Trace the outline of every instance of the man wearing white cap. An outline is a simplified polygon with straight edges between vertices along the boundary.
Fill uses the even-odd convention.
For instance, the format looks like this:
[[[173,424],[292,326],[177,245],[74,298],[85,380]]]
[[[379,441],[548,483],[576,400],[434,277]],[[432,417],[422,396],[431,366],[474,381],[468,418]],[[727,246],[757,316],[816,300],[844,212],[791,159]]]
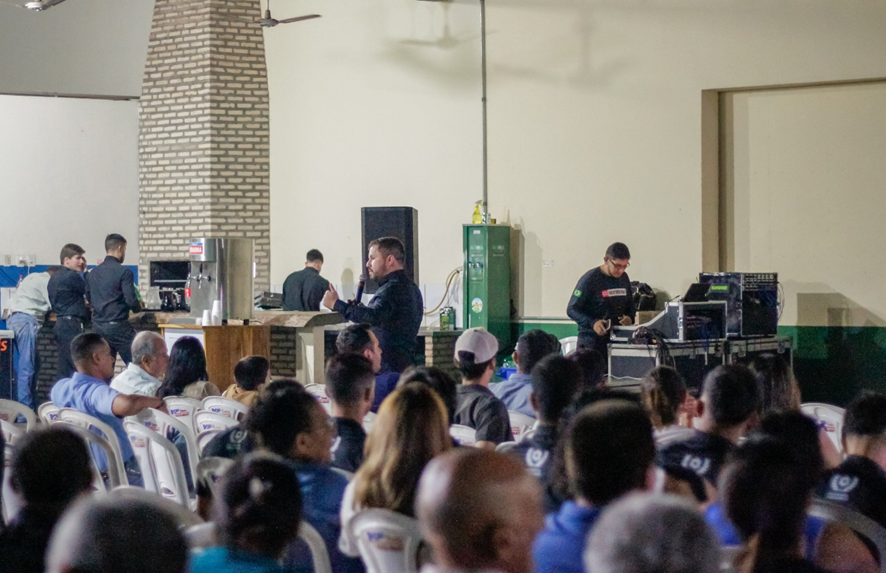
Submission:
[[[463,376],[462,384],[457,387],[457,406],[452,423],[470,427],[476,430],[476,447],[494,449],[497,444],[512,440],[512,435],[507,408],[501,400],[496,398],[488,386],[494,372],[496,355],[498,351],[498,342],[495,336],[481,328],[473,328],[465,331],[456,341],[454,362]]]

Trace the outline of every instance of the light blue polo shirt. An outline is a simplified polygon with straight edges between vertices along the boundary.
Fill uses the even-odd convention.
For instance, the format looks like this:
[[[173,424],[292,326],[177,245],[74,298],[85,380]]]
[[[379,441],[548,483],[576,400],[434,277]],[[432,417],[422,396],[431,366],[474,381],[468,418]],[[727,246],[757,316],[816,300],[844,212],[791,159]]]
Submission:
[[[532,390],[531,375],[527,374],[522,374],[518,372],[513,374],[506,380],[495,384],[491,384],[489,388],[495,396],[504,402],[508,410],[515,411],[534,418],[536,417],[536,413],[532,408],[530,401],[530,397]]]

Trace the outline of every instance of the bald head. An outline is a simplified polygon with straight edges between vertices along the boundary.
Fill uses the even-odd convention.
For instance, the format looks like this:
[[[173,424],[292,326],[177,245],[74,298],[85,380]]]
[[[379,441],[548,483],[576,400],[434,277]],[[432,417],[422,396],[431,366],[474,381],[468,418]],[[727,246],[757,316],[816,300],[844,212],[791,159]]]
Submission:
[[[428,464],[420,480],[416,508],[423,534],[432,546],[439,566],[468,569],[481,568],[497,569],[506,573],[527,573],[533,570],[531,555],[532,541],[543,525],[541,491],[536,479],[529,475],[519,461],[503,454],[472,448],[460,448],[437,457]]]

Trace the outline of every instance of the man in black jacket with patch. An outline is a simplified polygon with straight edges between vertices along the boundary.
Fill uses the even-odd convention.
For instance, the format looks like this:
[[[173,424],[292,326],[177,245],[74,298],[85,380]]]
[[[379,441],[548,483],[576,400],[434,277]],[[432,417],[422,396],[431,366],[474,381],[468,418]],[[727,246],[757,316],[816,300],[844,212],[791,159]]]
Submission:
[[[340,300],[335,289],[331,284],[323,299],[323,306],[339,313],[352,322],[364,322],[370,324],[379,341],[382,352],[382,371],[401,372],[414,363],[415,344],[423,313],[423,301],[421,291],[404,270],[405,258],[405,247],[398,238],[386,237],[372,241],[369,246],[367,266],[370,278],[378,281],[381,285],[368,305],[362,305],[358,300],[347,303]]]
[[[86,297],[93,307],[93,331],[101,335],[109,344],[112,357],[116,360],[118,352],[127,366],[131,361],[131,345],[136,333],[129,321],[129,311],[140,312],[141,306],[137,296],[133,272],[122,264],[125,258],[127,242],[125,238],[118,234],[109,234],[105,240],[106,256],[102,263],[96,267],[88,274],[86,284]]]
[[[320,275],[324,261],[322,253],[316,249],[312,249],[307,252],[305,265],[304,269],[291,273],[286,279],[283,285],[283,298],[282,302],[284,311],[319,311],[322,299],[329,287],[329,281]]]
[[[76,371],[71,355],[71,341],[84,331],[84,327],[89,318],[85,295],[86,283],[83,275],[87,267],[84,248],[72,243],[64,245],[60,253],[60,261],[62,268],[53,274],[48,283],[47,289],[52,310],[57,316],[54,333],[58,349],[58,363],[57,380],[71,377]]]

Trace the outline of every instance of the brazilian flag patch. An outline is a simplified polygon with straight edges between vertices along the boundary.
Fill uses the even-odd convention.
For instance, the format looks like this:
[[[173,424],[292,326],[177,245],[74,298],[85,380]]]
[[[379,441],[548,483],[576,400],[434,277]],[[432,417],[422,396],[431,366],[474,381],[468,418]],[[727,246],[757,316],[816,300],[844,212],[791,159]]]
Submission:
[[[582,291],[578,289],[575,289],[573,295],[573,296],[578,297],[579,297],[582,295]]]

